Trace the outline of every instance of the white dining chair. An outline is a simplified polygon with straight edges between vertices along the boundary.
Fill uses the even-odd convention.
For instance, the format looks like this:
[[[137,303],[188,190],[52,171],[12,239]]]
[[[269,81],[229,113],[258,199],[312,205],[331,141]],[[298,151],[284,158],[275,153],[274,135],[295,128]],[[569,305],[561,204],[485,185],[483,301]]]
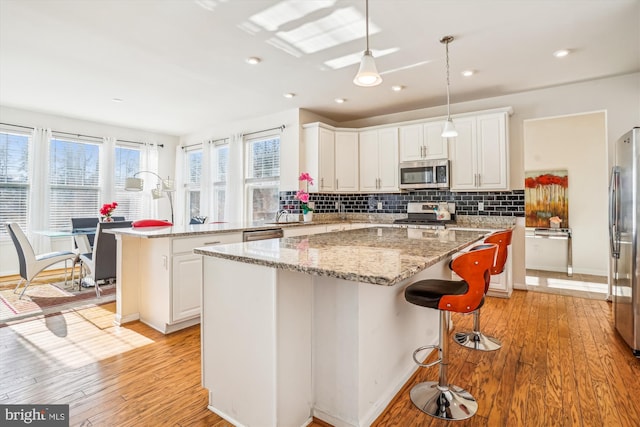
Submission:
[[[19,298],[21,300],[31,282],[36,276],[46,268],[61,262],[65,261],[65,283],[67,279],[67,261],[73,261],[77,255],[73,252],[69,251],[63,251],[53,252],[36,255],[30,242],[18,224],[14,222],[5,223],[8,232],[15,246],[18,255],[20,275],[21,279],[14,290],[16,294],[22,282],[26,281],[24,288],[20,294]]]

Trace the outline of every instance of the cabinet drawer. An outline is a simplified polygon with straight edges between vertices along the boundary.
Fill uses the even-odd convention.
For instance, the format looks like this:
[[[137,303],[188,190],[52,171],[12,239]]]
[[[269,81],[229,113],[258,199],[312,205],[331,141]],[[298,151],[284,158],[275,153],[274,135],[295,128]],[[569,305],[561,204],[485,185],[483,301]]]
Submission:
[[[237,243],[242,241],[241,233],[224,233],[220,234],[210,234],[202,236],[198,236],[173,239],[173,253],[191,252],[194,248],[218,244]]]

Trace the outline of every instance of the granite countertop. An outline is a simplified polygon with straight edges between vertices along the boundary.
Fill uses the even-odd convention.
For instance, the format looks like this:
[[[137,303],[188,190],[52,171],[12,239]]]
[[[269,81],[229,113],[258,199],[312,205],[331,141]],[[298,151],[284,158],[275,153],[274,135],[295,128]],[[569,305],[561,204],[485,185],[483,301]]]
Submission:
[[[145,238],[186,237],[211,234],[228,233],[279,228],[334,224],[341,223],[370,223],[373,228],[377,224],[392,224],[394,219],[404,215],[370,214],[351,214],[345,218],[341,218],[336,214],[321,214],[314,216],[313,222],[304,222],[300,221],[276,223],[262,221],[246,222],[212,223],[192,225],[161,227],[123,228],[110,229],[105,231],[114,234],[119,234]],[[515,226],[515,217],[465,216],[459,215],[454,224],[447,224],[447,228],[457,228],[485,230],[511,228]]]
[[[198,254],[311,274],[380,285],[392,286],[435,264],[467,246],[483,238],[486,232],[478,231],[433,230],[411,229],[386,227],[373,227],[330,233],[212,246],[197,248],[193,251]]]

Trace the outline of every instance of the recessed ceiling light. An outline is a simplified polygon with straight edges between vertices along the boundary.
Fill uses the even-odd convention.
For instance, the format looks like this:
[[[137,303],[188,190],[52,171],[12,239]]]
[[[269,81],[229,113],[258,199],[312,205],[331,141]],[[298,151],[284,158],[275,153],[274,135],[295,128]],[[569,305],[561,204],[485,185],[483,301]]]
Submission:
[[[566,57],[571,52],[567,49],[561,49],[556,51],[552,54],[557,58],[559,58]]]
[[[257,57],[250,57],[246,59],[246,62],[251,65],[255,65],[261,62],[261,59]]]
[[[391,86],[392,91],[398,92],[403,90],[404,88],[404,86],[400,85],[395,85]]]
[[[345,102],[347,100],[343,98],[337,98],[336,97],[335,102],[341,104]]]
[[[295,95],[294,93],[286,93],[282,95],[285,96],[283,97],[290,99],[296,96]]]
[[[469,77],[475,74],[475,71],[473,70],[465,70],[460,73],[465,77]]]
[[[119,98],[112,98],[112,101],[118,103],[120,103],[124,101],[123,99]]]

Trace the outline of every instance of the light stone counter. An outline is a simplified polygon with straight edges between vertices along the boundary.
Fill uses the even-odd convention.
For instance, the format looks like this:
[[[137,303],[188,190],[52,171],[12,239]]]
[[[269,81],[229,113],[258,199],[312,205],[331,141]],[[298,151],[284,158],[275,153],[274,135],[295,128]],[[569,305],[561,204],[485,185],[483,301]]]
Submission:
[[[390,286],[410,277],[446,258],[483,237],[487,233],[480,231],[431,230],[377,227],[338,232],[215,246],[196,248],[194,253],[247,263],[365,283]]]

